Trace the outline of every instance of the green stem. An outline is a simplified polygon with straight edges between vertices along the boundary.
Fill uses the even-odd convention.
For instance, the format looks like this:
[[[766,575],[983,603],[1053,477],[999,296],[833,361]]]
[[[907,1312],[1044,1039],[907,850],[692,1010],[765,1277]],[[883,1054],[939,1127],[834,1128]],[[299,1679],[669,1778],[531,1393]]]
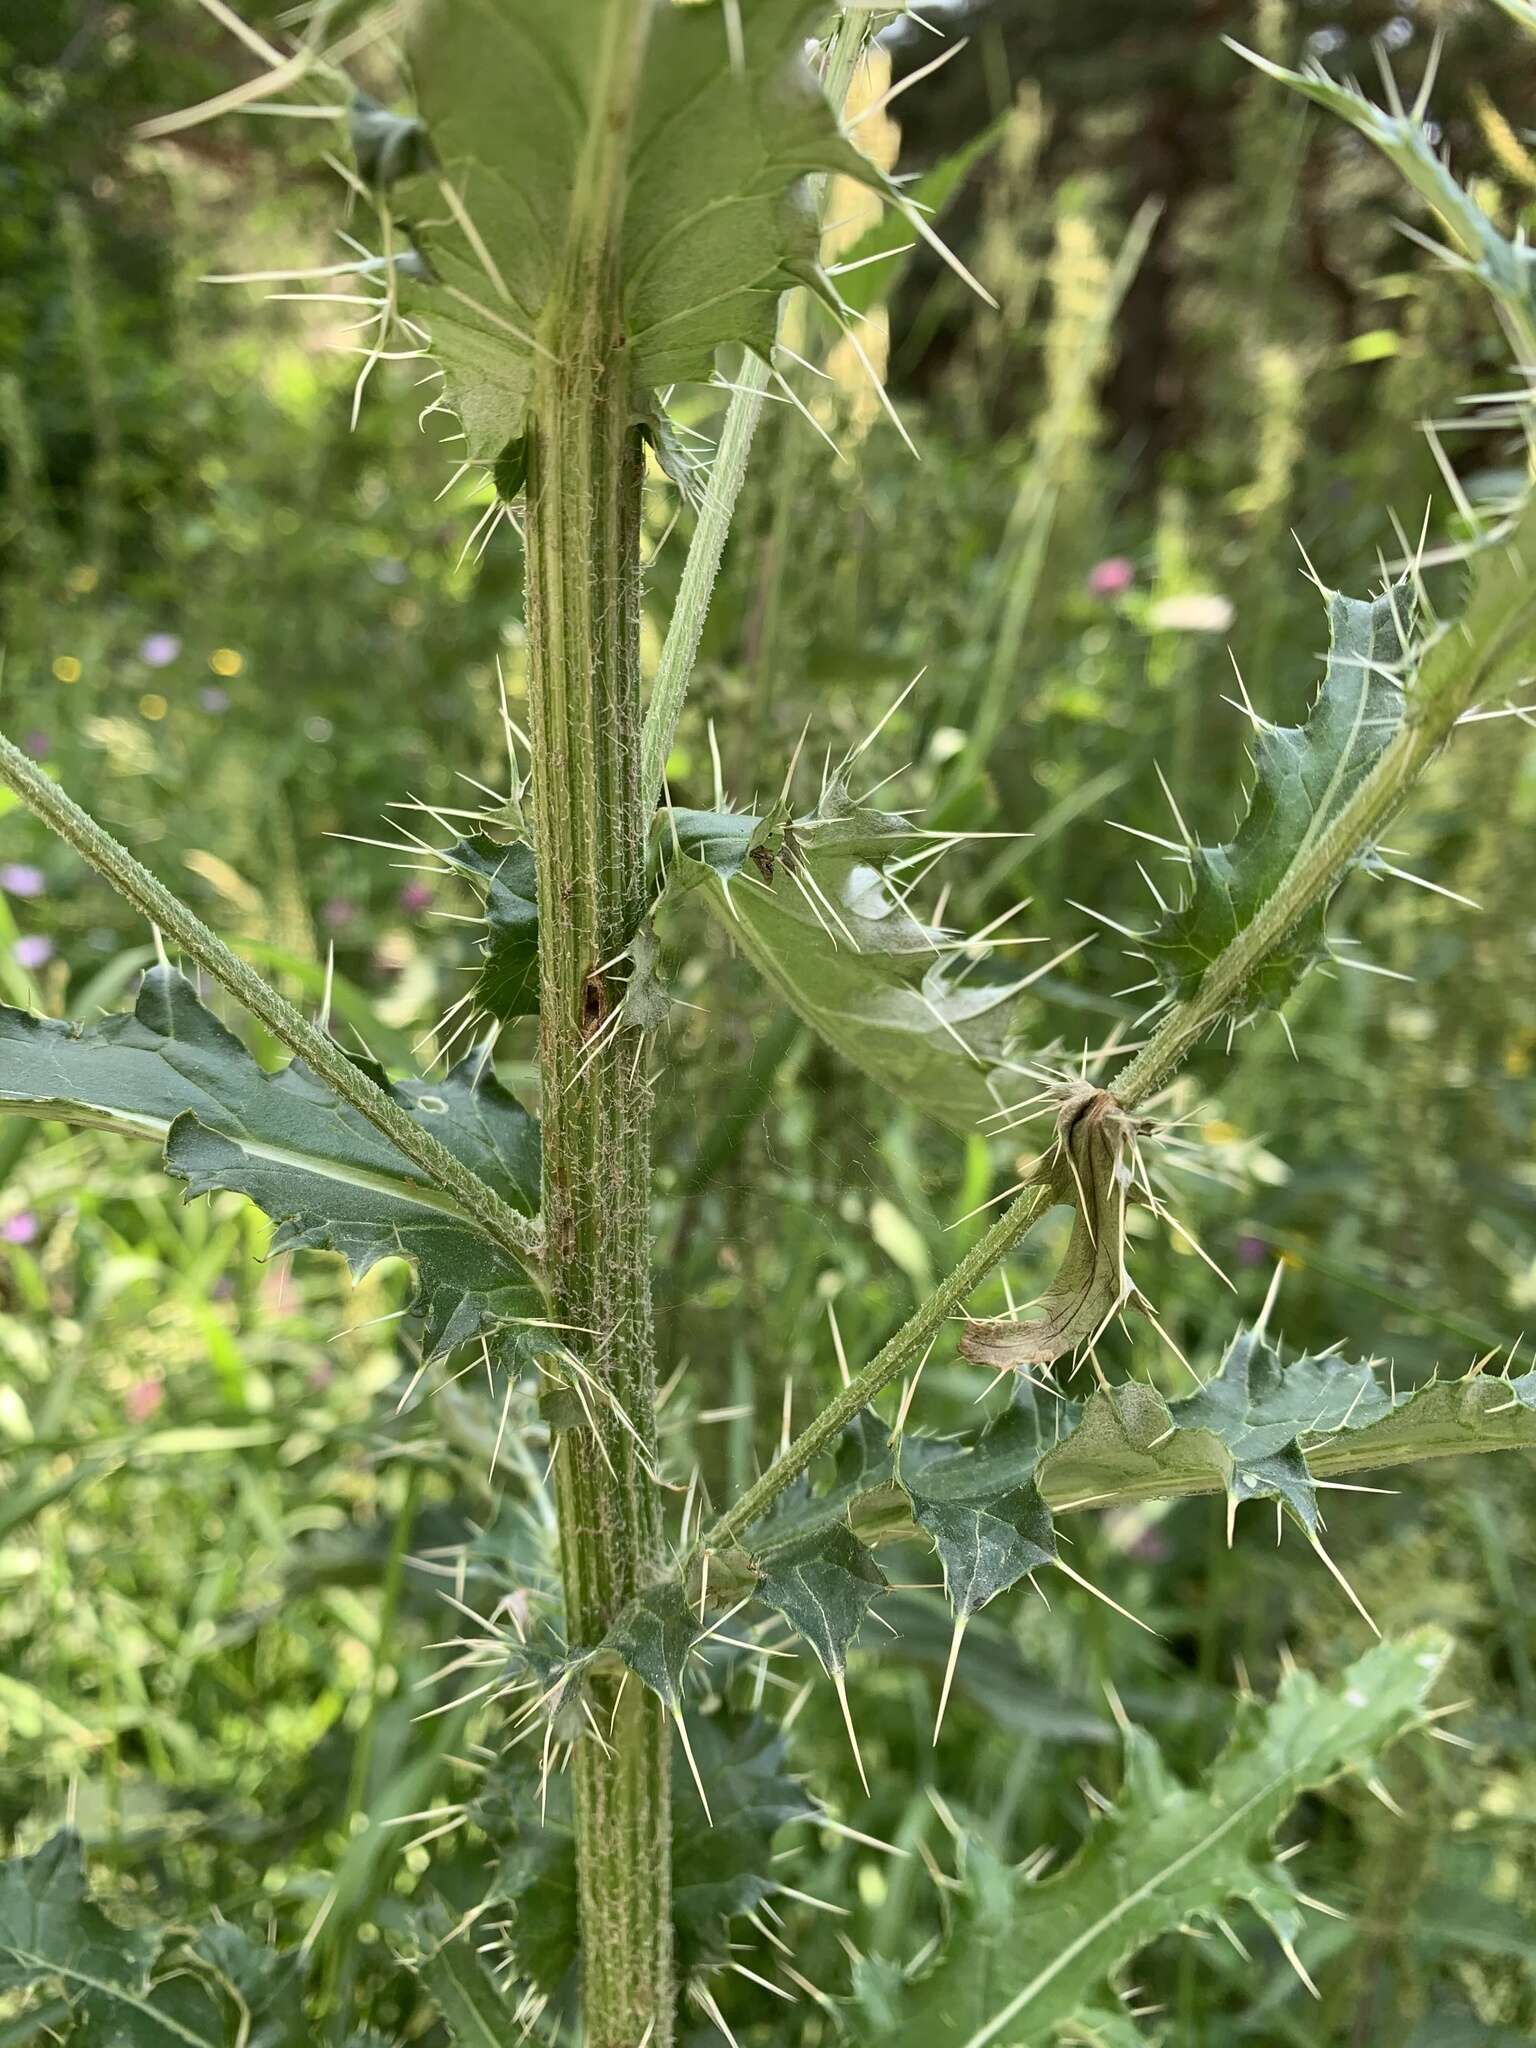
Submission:
[[[331,1039],[275,990],[7,738],[0,733],[0,780],[156,927],[219,982],[282,1043],[419,1168],[426,1178],[455,1202],[465,1218],[478,1226],[504,1251],[525,1265],[536,1264],[541,1249],[538,1226],[515,1210],[415,1120]]]
[[[572,195],[564,267],[543,322],[529,433],[526,539],[529,679],[538,883],[544,1223],[550,1303],[594,1399],[594,1426],[561,1433],[555,1469],[567,1638],[574,1648],[599,1644],[622,1607],[663,1571],[661,1496],[656,1479],[653,1328],[650,1289],[650,1093],[639,1026],[625,1018],[625,953],[647,914],[639,656],[640,521],[643,457],[623,333],[619,264],[625,161],[652,8],[610,0],[601,18],[592,116]],[[590,1703],[603,1739],[577,1742],[573,1770],[585,2038],[590,2048],[671,2048],[675,2007],[670,1896],[670,1734],[659,1699],[640,1685],[593,1680]]]

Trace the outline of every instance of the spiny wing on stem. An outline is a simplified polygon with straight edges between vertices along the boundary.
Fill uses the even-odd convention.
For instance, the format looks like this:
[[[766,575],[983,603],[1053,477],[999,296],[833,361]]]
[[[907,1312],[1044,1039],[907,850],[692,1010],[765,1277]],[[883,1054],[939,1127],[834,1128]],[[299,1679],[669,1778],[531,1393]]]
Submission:
[[[773,343],[778,296],[792,284],[804,282],[829,295],[817,267],[820,228],[803,190],[808,175],[839,172],[879,186],[882,174],[845,138],[805,59],[805,42],[827,12],[821,0],[712,0],[682,6],[662,0],[654,15],[630,147],[621,255],[625,336],[637,398],[676,381],[708,379],[717,347],[738,342],[765,356]],[[415,295],[475,459],[490,459],[524,432],[540,323],[564,262],[570,196],[594,109],[603,0],[428,0],[415,11],[411,32],[421,104],[438,167],[402,186],[399,202],[412,216],[436,281]]]
[[[892,1996],[887,1978],[881,2039],[892,2048],[1030,2048],[1062,2038],[1057,2031],[1079,2014],[1105,2009],[1111,1975],[1143,1946],[1183,1926],[1213,1921],[1231,1901],[1248,1905],[1290,1946],[1301,1925],[1300,1901],[1288,1869],[1271,1853],[1275,1831],[1302,1793],[1372,1763],[1388,1745],[1424,1722],[1425,1702],[1450,1650],[1444,1636],[1428,1630],[1372,1649],[1329,1687],[1300,1670],[1286,1675],[1272,1704],[1244,1701],[1232,1739],[1203,1782],[1188,1788],[1170,1774],[1150,1737],[1133,1728],[1127,1738],[1125,1785],[1115,1806],[1096,1819],[1083,1849],[1059,1875],[1036,1882],[1003,1867],[980,1843],[970,1848],[956,1920],[936,1966]]]
[[[732,1920],[754,1909],[776,1890],[773,1845],[780,1829],[817,1811],[787,1767],[785,1744],[775,1725],[759,1717],[722,1711],[692,1718],[691,1759],[709,1803],[711,1826],[677,1827],[674,1833],[672,1900],[680,1977],[727,1963]],[[498,1849],[500,1859],[493,1895],[511,1907],[511,1958],[516,1974],[553,1998],[568,1990],[578,1959],[577,1899],[568,1781],[554,1776],[544,1788],[525,1752],[517,1749],[497,1764],[471,1816]],[[678,1754],[678,1783],[685,1783],[690,1761]]]
[[[524,1274],[390,1143],[297,1062],[268,1073],[200,1001],[192,984],[173,969],[159,966],[146,975],[134,1009],[83,1027],[0,1007],[0,1110],[116,1129],[162,1141],[167,1168],[197,1194],[227,1189],[249,1196],[276,1222],[273,1250],[320,1249],[340,1252],[359,1276],[384,1257],[403,1256],[415,1264],[426,1354],[511,1329],[517,1319],[539,1314],[539,1297]],[[512,1206],[528,1215],[536,1206],[539,1171],[538,1125],[490,1074],[468,1060],[435,1083],[403,1082],[393,1089],[396,1100]]]
[[[1217,846],[1194,845],[1188,850],[1192,873],[1181,902],[1143,940],[1168,995],[1181,1002],[1192,998],[1208,968],[1268,903],[1306,844],[1324,829],[1362,782],[1403,722],[1404,692],[1400,678],[1411,597],[1401,585],[1373,601],[1358,601],[1333,592],[1327,596],[1330,648],[1323,679],[1305,725],[1284,728],[1256,720],[1253,742],[1255,779],[1244,816],[1232,840]],[[1310,968],[1326,955],[1327,896],[1308,909],[1289,934],[1270,950],[1229,1007],[1240,1020],[1261,1009],[1281,1007]]]

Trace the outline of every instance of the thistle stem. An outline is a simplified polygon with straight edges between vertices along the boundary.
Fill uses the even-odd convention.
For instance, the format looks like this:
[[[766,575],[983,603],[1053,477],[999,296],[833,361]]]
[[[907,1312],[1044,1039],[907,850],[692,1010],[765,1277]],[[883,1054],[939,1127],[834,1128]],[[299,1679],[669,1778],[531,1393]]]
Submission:
[[[454,1200],[462,1214],[514,1259],[534,1268],[542,1251],[538,1225],[515,1210],[415,1120],[330,1038],[243,961],[193,912],[8,739],[0,733],[0,780],[158,929],[221,984],[282,1043],[419,1168],[428,1180]]]
[[[591,120],[571,199],[564,267],[543,321],[528,440],[526,557],[529,682],[539,918],[540,1043],[546,1270],[552,1309],[593,1398],[592,1427],[565,1429],[557,1440],[556,1485],[567,1638],[574,1648],[599,1644],[622,1607],[663,1571],[650,1278],[650,1091],[640,1026],[626,1017],[624,955],[647,914],[639,656],[640,527],[643,456],[624,335],[619,265],[624,176],[632,117],[653,10],[630,0],[609,0],[600,20]],[[670,1891],[670,1733],[659,1698],[638,1684],[593,1680],[591,1704],[604,1737],[576,1742],[573,1768],[584,2036],[591,2048],[671,2048],[675,2008]]]

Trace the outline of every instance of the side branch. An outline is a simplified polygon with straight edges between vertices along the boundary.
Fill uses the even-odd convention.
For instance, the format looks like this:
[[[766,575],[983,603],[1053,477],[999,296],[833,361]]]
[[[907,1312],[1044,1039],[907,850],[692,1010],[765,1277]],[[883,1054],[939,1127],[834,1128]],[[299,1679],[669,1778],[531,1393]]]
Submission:
[[[719,1549],[737,1541],[764,1513],[775,1497],[832,1444],[844,1426],[886,1386],[932,1345],[946,1321],[961,1309],[968,1296],[1052,1205],[1052,1192],[1042,1184],[1027,1187],[900,1329],[726,1514],[720,1517],[701,1539],[701,1549]]]
[[[1164,1085],[1309,910],[1327,897],[1372,842],[1481,693],[1507,671],[1536,632],[1536,579],[1523,559],[1536,551],[1536,498],[1533,494],[1509,539],[1487,551],[1487,583],[1475,588],[1466,613],[1431,649],[1409,694],[1403,725],[1354,794],[1321,830],[1305,841],[1271,897],[1210,965],[1194,995],[1171,1011],[1139,1054],[1120,1071],[1110,1090],[1125,1109],[1137,1109]],[[701,1539],[700,1548],[720,1548],[737,1540],[833,1440],[843,1427],[933,1341],[943,1323],[1027,1233],[1051,1204],[1049,1190],[1034,1185],[1025,1189],[892,1339]]]
[[[534,1267],[542,1254],[539,1227],[514,1209],[395,1102],[324,1033],[266,982],[164,885],[8,739],[0,733],[0,778],[24,803],[153,924],[219,982],[272,1033],[457,1204],[465,1217],[523,1266]]]

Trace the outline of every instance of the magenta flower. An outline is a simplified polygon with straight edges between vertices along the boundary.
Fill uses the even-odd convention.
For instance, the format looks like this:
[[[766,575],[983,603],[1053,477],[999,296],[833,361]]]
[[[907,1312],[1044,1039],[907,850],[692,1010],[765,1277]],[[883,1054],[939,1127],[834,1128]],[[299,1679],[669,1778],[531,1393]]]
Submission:
[[[1266,1263],[1272,1255],[1266,1240],[1251,1234],[1240,1235],[1236,1242],[1236,1252],[1239,1262],[1245,1266],[1254,1266]]]
[[[34,730],[26,735],[23,744],[25,752],[33,759],[41,759],[46,757],[50,751],[51,743],[49,735],[39,730]]]
[[[46,892],[46,879],[42,871],[34,865],[23,863],[7,863],[0,866],[0,891],[19,898],[34,898]]]
[[[412,913],[423,911],[433,903],[435,891],[429,882],[422,880],[413,880],[404,885],[400,892],[399,901],[401,908]]]
[[[22,1210],[0,1223],[0,1241],[19,1246],[29,1245],[35,1241],[39,1234],[40,1227],[38,1219],[33,1212]]]
[[[336,898],[328,901],[323,905],[321,913],[322,921],[330,930],[340,930],[352,922],[356,915],[356,905],[347,899]]]
[[[1135,567],[1130,558],[1123,556],[1112,556],[1099,561],[1090,571],[1087,580],[1091,594],[1100,598],[1110,598],[1123,594],[1135,581]]]
[[[44,935],[34,934],[20,937],[12,946],[12,956],[21,967],[30,971],[41,969],[53,957],[54,949],[52,942]]]
[[[179,636],[168,632],[157,632],[148,635],[141,642],[138,650],[140,659],[151,668],[163,668],[174,662],[181,654],[182,642]]]

